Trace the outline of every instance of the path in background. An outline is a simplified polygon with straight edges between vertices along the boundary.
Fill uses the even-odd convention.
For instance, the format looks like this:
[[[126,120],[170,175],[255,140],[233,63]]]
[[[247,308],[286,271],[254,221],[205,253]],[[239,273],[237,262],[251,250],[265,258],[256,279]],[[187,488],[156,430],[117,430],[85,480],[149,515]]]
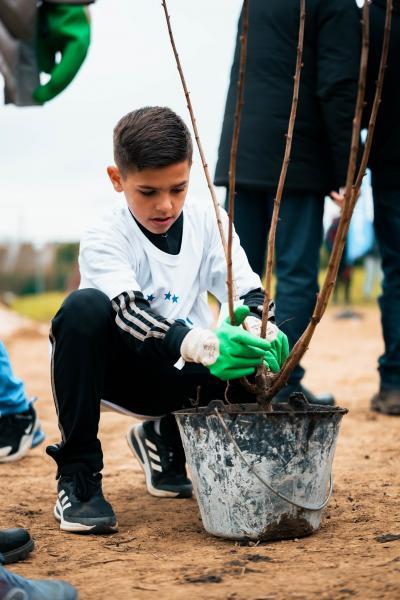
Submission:
[[[52,515],[56,487],[54,466],[41,446],[22,461],[13,465],[0,465],[0,526],[27,526],[36,538],[36,550],[28,560],[12,567],[13,571],[29,577],[55,577],[67,579],[78,587],[81,600],[108,600],[112,598],[172,600],[188,599],[257,600],[279,600],[396,599],[400,597],[400,540],[381,544],[376,538],[384,534],[400,534],[399,418],[378,416],[367,411],[369,399],[377,388],[376,359],[382,348],[378,310],[362,308],[364,319],[359,321],[336,321],[330,309],[319,328],[306,359],[309,370],[306,383],[317,392],[327,390],[334,392],[340,404],[351,410],[344,419],[335,462],[335,494],[325,514],[321,530],[310,538],[249,547],[210,537],[203,531],[195,500],[159,500],[146,495],[141,471],[131,457],[125,439],[125,432],[131,422],[128,418],[108,413],[102,417],[101,433],[105,454],[104,488],[118,515],[120,530],[118,534],[106,537],[84,537],[61,533]],[[30,328],[11,332],[8,343],[16,372],[27,380],[29,393],[40,396],[37,406],[49,442],[59,440],[49,385],[47,339],[44,334]]]

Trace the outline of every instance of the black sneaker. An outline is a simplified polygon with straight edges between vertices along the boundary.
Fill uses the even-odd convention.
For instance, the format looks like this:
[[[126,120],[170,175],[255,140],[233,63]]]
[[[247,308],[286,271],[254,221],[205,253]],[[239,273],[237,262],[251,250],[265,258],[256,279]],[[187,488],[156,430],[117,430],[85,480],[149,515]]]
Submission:
[[[335,406],[335,399],[332,394],[327,393],[325,394],[316,395],[302,385],[303,384],[297,383],[299,384],[289,384],[278,392],[278,394],[273,398],[273,402],[280,403],[287,403],[291,394],[294,393],[302,393],[306,398],[310,404],[314,404],[324,406]]]
[[[0,552],[3,558],[4,564],[9,564],[25,559],[34,548],[34,543],[28,531],[22,528],[14,528],[10,529],[0,529]]]
[[[68,467],[63,467],[58,484],[58,498],[54,510],[54,516],[60,523],[60,529],[65,531],[79,533],[109,533],[116,532],[118,528],[116,517],[111,506],[104,498],[101,485],[102,477],[100,473],[92,474],[90,469],[85,465],[81,464]]]
[[[372,397],[370,409],[383,414],[395,416],[400,416],[400,389],[386,390],[382,390],[377,393]]]
[[[40,428],[40,423],[32,404],[31,402],[27,411],[23,413],[7,415],[0,418],[0,463],[4,463],[16,461],[22,458],[34,446],[43,441],[44,436]]]
[[[152,421],[146,421],[132,427],[127,434],[127,440],[129,446],[144,472],[147,490],[152,496],[161,497],[188,498],[192,497],[192,485],[186,474],[185,457],[181,444],[174,446],[165,442],[161,436],[155,433]]]

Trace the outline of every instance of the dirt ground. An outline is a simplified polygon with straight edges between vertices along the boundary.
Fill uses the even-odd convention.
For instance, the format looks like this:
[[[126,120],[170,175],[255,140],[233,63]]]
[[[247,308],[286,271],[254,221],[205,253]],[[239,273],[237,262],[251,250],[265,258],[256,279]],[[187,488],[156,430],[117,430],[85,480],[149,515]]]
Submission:
[[[126,417],[108,413],[103,414],[100,433],[105,453],[104,489],[118,516],[120,532],[111,536],[79,536],[60,532],[52,515],[55,493],[54,464],[44,453],[44,444],[18,463],[0,466],[0,526],[24,526],[30,529],[36,540],[36,550],[27,561],[11,566],[14,572],[30,577],[65,578],[78,588],[81,600],[126,599],[211,599],[238,600],[338,599],[359,598],[365,599],[400,598],[400,540],[386,541],[381,536],[400,533],[400,418],[375,415],[368,410],[369,399],[377,387],[376,359],[382,348],[378,313],[375,308],[361,309],[363,319],[355,321],[336,320],[331,309],[317,332],[305,362],[309,367],[306,382],[315,391],[333,390],[340,405],[351,409],[343,422],[334,465],[335,491],[318,532],[310,537],[297,540],[247,546],[211,537],[203,530],[195,500],[155,499],[146,494],[142,474],[131,456],[125,440],[125,432],[131,421]],[[26,380],[29,393],[39,396],[37,407],[49,443],[59,439],[50,388],[46,337],[41,329],[26,327],[21,330],[8,330],[6,338],[16,372]]]

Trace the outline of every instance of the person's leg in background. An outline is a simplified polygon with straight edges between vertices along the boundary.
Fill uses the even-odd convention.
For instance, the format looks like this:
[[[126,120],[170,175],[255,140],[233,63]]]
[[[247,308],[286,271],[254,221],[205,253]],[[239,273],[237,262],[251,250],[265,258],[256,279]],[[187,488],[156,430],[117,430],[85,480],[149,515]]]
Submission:
[[[23,381],[15,376],[12,370],[9,355],[4,345],[0,340],[0,463],[16,461],[23,457],[31,448],[36,446],[44,440],[44,435],[40,427],[40,423],[31,402],[27,398]]]
[[[251,267],[262,278],[264,270],[269,226],[272,211],[269,196],[266,190],[255,188],[242,186],[238,186],[235,197],[235,210],[234,217],[235,229],[239,236],[241,244],[245,251]],[[226,209],[228,208],[226,199]]]
[[[383,335],[385,347],[384,353],[379,359],[380,391],[372,398],[371,409],[387,414],[400,415],[400,189],[387,190],[379,189],[373,189],[374,203],[374,220],[377,239],[382,261],[383,278],[382,285],[382,293],[379,299]]]
[[[282,200],[277,231],[275,254],[277,283],[275,298],[277,313],[277,324],[288,336],[291,348],[308,325],[315,303],[318,290],[319,255],[322,241],[324,200],[322,196],[298,192],[285,194]],[[264,269],[267,239],[273,207],[275,191],[239,186],[235,200],[235,227],[252,268],[261,276]],[[301,381],[304,375],[304,369],[298,364],[290,378],[289,385],[278,394],[278,399],[284,401],[294,391],[303,391],[311,402],[325,404],[333,404],[335,399],[329,394],[316,396],[301,386]]]
[[[276,269],[277,283],[275,299],[276,305],[276,317],[277,325],[287,334],[291,348],[303,333],[311,318],[319,288],[318,283],[320,248],[322,243],[324,198],[316,194],[301,192],[287,192],[282,199],[276,238]],[[333,404],[335,399],[329,394],[316,396],[301,386],[301,382],[305,372],[301,365],[297,365],[290,378],[287,386],[277,396],[284,401],[292,391],[303,391],[312,403]]]

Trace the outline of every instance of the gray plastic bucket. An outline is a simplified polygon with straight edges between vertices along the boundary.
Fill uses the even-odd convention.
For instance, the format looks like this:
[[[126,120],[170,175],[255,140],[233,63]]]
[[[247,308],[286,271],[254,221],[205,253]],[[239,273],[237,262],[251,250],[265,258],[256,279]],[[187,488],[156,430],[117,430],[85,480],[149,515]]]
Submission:
[[[176,411],[176,416],[202,519],[206,531],[216,536],[241,540],[269,540],[301,537],[310,534],[319,528],[323,508],[327,505],[333,488],[332,465],[340,422],[347,409],[309,405],[295,408],[288,405],[276,406],[272,412],[260,411],[258,405],[234,405],[224,406],[221,401],[213,401],[208,407]]]

